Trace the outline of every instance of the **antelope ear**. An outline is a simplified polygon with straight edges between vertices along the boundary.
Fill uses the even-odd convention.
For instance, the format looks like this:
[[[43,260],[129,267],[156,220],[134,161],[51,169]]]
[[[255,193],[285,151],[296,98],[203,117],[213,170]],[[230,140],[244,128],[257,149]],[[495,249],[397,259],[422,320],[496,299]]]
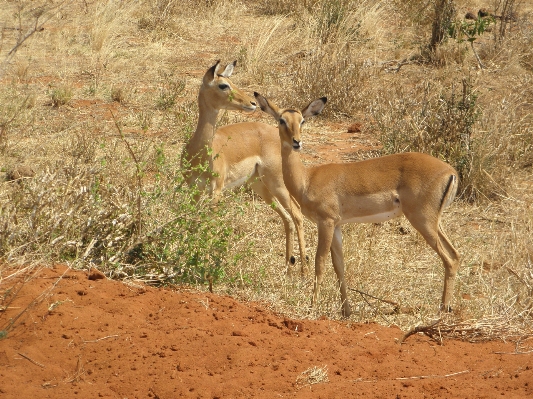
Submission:
[[[215,64],[207,70],[204,76],[203,80],[204,84],[209,84],[214,79],[215,75],[220,63],[220,60],[217,60]]]
[[[254,96],[256,99],[259,105],[262,110],[263,111],[274,117],[275,120],[279,122],[280,117],[279,114],[279,108],[274,104],[268,100],[268,99],[256,92],[254,92]]]
[[[221,76],[227,78],[228,78],[232,75],[234,68],[236,65],[237,61],[236,60],[232,63],[227,65],[225,69],[220,75]]]
[[[322,98],[315,100],[312,102],[305,108],[301,111],[304,118],[315,116],[321,113],[325,106],[327,101],[327,97],[322,97]]]

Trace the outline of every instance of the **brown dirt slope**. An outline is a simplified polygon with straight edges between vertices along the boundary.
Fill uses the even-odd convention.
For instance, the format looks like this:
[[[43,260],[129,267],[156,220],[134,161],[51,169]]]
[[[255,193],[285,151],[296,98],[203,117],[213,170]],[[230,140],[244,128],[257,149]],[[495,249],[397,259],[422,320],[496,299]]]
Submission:
[[[401,346],[395,340],[403,335],[399,329],[387,328],[374,324],[351,324],[328,320],[291,320],[278,316],[257,303],[243,304],[229,297],[202,292],[189,292],[130,285],[105,279],[89,280],[86,273],[58,267],[42,269],[37,276],[26,283],[10,305],[0,314],[2,329],[35,299],[44,293],[13,325],[6,338],[0,341],[0,397],[5,398],[201,398],[343,398],[350,397],[397,398],[439,397],[484,398],[504,397],[521,398],[533,396],[533,354],[513,354],[514,345],[497,342],[474,344],[448,340],[441,346],[421,335],[411,337]]]

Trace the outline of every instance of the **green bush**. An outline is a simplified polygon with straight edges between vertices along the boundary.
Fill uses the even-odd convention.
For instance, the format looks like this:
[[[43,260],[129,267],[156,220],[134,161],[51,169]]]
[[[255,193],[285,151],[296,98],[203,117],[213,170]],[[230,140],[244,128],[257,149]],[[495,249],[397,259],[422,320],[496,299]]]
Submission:
[[[76,151],[68,155],[79,157],[80,161],[71,160],[39,174],[34,178],[10,184],[0,201],[0,259],[8,262],[21,259],[57,262],[70,262],[79,266],[86,264],[95,265],[111,277],[136,277],[156,284],[171,283],[203,283],[208,279],[215,281],[224,276],[225,269],[239,254],[229,252],[230,243],[238,238],[231,222],[240,208],[223,201],[214,208],[206,196],[200,196],[197,189],[184,184],[183,170],[179,167],[179,157],[168,157],[164,147],[131,142],[114,138],[101,143],[98,153],[92,146],[84,155]]]

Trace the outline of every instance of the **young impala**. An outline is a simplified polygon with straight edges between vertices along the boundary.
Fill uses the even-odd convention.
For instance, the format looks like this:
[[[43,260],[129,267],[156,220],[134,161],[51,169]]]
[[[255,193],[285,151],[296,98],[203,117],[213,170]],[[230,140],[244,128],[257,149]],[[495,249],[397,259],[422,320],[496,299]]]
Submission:
[[[419,153],[402,153],[351,163],[336,163],[305,167],[300,160],[301,130],[304,119],[319,114],[323,109],[327,100],[325,97],[314,101],[301,111],[293,109],[281,109],[258,93],[254,93],[261,109],[278,120],[284,182],[292,197],[300,204],[303,214],[318,225],[318,245],[315,261],[315,281],[312,300],[312,305],[317,303],[328,251],[331,251],[332,261],[340,287],[343,316],[348,317],[351,312],[344,275],[344,261],[342,247],[341,225],[345,223],[374,223],[386,221],[404,214],[413,226],[442,259],[445,271],[441,308],[450,310],[455,278],[460,262],[460,256],[443,231],[439,223],[443,210],[454,200],[458,182],[457,172],[450,165],[428,155]]]
[[[255,122],[247,122],[228,125],[215,130],[218,113],[222,109],[252,112],[256,109],[256,102],[233,84],[229,78],[233,72],[236,61],[228,65],[224,70],[219,61],[205,72],[198,96],[199,116],[196,130],[187,143],[182,154],[182,167],[190,170],[186,175],[188,185],[196,184],[200,189],[209,191],[216,203],[220,197],[222,189],[236,187],[248,183],[252,188],[266,203],[271,204],[283,221],[286,238],[286,264],[288,273],[290,264],[294,264],[293,248],[294,226],[298,236],[303,275],[306,268],[306,257],[302,215],[298,205],[292,201],[283,181],[281,166],[280,141],[277,129],[266,124]],[[211,171],[203,171],[201,165],[208,165]]]

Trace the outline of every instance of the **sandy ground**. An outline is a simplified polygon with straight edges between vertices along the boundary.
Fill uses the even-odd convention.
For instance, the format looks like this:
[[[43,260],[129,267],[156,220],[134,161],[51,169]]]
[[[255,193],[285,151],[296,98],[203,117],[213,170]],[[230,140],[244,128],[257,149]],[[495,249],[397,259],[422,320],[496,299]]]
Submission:
[[[1,329],[8,331],[7,337],[0,341],[0,397],[4,399],[39,398],[210,398],[342,398],[353,397],[384,398],[458,398],[533,397],[533,353],[516,354],[513,343],[491,342],[474,344],[457,341],[446,341],[441,345],[423,335],[413,335],[400,345],[402,331],[373,324],[359,324],[326,320],[291,320],[275,314],[259,303],[241,303],[231,297],[203,292],[195,292],[130,285],[106,279],[89,279],[88,273],[58,266],[44,269],[26,283],[16,285],[15,289],[22,287],[9,307],[0,312]],[[5,305],[9,293],[3,292]]]

